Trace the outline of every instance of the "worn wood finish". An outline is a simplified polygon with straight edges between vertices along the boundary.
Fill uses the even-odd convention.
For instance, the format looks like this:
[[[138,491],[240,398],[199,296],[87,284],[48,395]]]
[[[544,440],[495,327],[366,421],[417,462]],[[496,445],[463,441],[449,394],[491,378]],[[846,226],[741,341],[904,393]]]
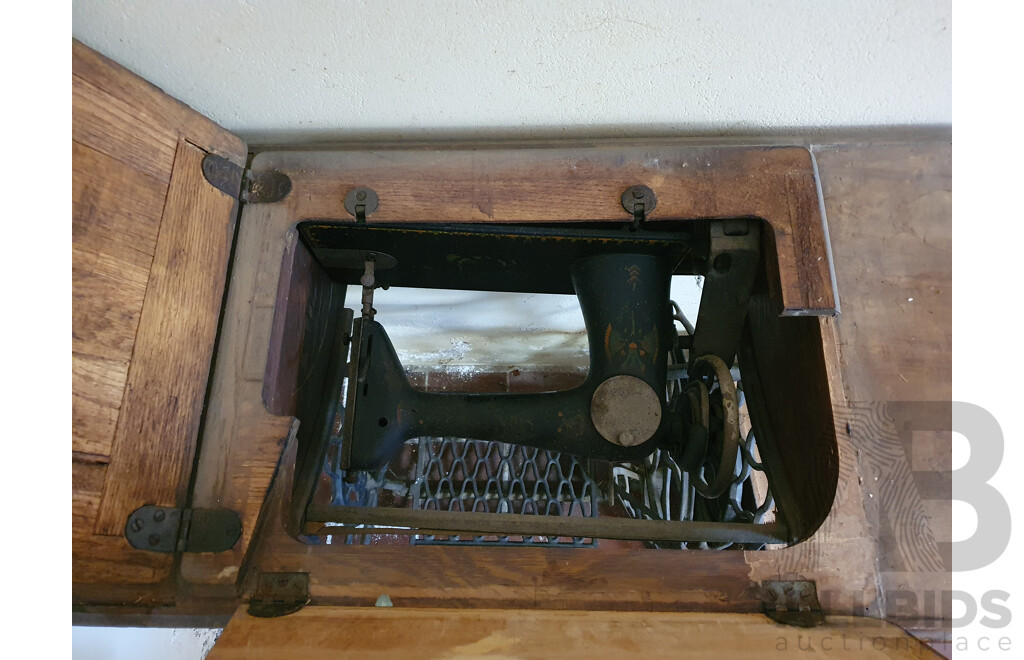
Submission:
[[[174,556],[134,551],[122,536],[128,509],[144,502],[182,504],[188,480],[188,452],[195,440],[197,414],[206,386],[205,377],[187,366],[211,355],[231,235],[232,201],[204,182],[197,162],[211,149],[242,165],[247,154],[243,142],[141,79],[77,42],[72,42],[72,158],[73,180],[72,231],[72,416],[72,554],[73,598],[76,606],[104,603],[140,608],[171,603],[176,597],[171,575]],[[192,437],[184,444],[163,434],[181,424],[192,424]],[[159,376],[156,362],[179,359],[177,367]],[[177,335],[188,323],[204,327],[204,334]],[[177,409],[155,394],[175,389]],[[217,244],[215,259],[202,247]],[[187,356],[180,348],[190,342]]]
[[[187,581],[202,584],[233,585],[236,580],[292,422],[292,417],[274,415],[267,410],[263,400],[264,382],[283,255],[296,236],[290,230],[286,209],[279,203],[246,207],[238,234],[235,259],[232,268],[232,281],[225,304],[224,323],[213,373],[210,398],[193,493],[193,505],[199,507],[227,507],[239,513],[243,524],[242,538],[231,551],[215,554],[189,555],[182,558],[181,574]]]
[[[161,232],[149,278],[126,387],[95,530],[99,534],[121,535],[130,512],[144,504],[167,506],[184,504],[212,357],[234,227],[234,200],[204,181],[201,165],[205,152],[183,140],[179,144],[161,226]]]
[[[669,552],[611,546],[597,551],[535,548],[516,554],[500,548],[348,547],[304,544],[288,536],[280,509],[287,501],[279,482],[263,503],[289,418],[276,417],[259,406],[257,374],[285,374],[288,361],[277,354],[288,343],[274,337],[272,322],[274,300],[282,300],[281,262],[296,221],[328,214],[337,218],[349,176],[363,184],[370,172],[388,182],[400,171],[415,179],[411,171],[451,160],[465,169],[468,156],[446,152],[330,153],[265,153],[253,160],[254,169],[281,169],[293,177],[293,193],[281,203],[248,208],[244,211],[234,278],[225,319],[225,334],[215,375],[195,494],[196,503],[219,502],[243,512],[244,539],[232,552],[183,558],[182,575],[194,584],[229,585],[239,578],[244,593],[254,572],[261,570],[303,570],[318,576],[314,584],[315,597],[334,603],[368,604],[382,590],[409,602],[437,605],[452,597],[465,604],[520,605],[553,608],[753,609],[757,607],[755,564],[760,575],[785,566],[834,586],[851,583],[816,562],[819,552],[806,557],[798,548],[770,553],[762,563],[738,553]],[[505,192],[503,210],[493,212],[493,220],[554,220],[621,217],[617,193],[611,201],[580,195],[577,206],[560,207],[554,218],[542,215],[534,197],[523,198],[513,207],[513,195]],[[877,598],[870,543],[843,545],[839,556],[858,571],[858,589],[842,593],[833,603],[834,612],[860,613]],[[464,196],[450,197],[450,185],[436,182],[433,192],[399,196],[410,219],[438,220],[429,207],[464,221],[480,220],[478,209]],[[515,163],[514,171],[522,178],[536,165],[541,171],[581,160],[574,150],[540,151],[475,153],[473,166],[487,170],[489,161]],[[633,152],[608,147],[590,152],[590,160],[604,162],[612,189],[628,177]],[[685,193],[676,191],[658,197],[663,219],[676,217],[671,209],[709,215],[708,207],[686,206]],[[833,354],[832,328],[826,321],[817,353],[826,363]],[[289,397],[264,382],[261,393],[281,413]],[[473,179],[471,174],[449,165],[442,176],[456,181]],[[715,188],[705,180],[692,196],[707,201]],[[246,548],[263,505],[259,543]],[[291,477],[294,459],[283,458],[278,480]],[[824,401],[842,390],[834,371]],[[793,206],[814,224],[821,216],[798,204]],[[609,163],[621,161],[626,171],[608,174]],[[564,172],[560,175],[580,186],[605,184],[581,181]],[[677,162],[665,170],[673,174],[689,169]],[[775,196],[786,200],[786,187],[780,183]],[[395,210],[381,219],[399,220]],[[240,575],[243,559],[251,572]],[[792,156],[805,150],[779,150]]]
[[[584,612],[470,609],[364,608],[308,607],[292,615],[271,619],[251,617],[240,607],[208,655],[209,660],[258,659],[262,658],[314,660],[342,655],[372,658],[503,657],[528,658],[561,658],[570,655],[588,658],[652,657],[695,658],[722,657],[737,658],[794,657],[813,652],[814,657],[914,659],[939,657],[930,649],[898,627],[880,620],[860,617],[831,617],[821,628],[803,629],[781,625],[760,614],[727,614],[588,611]]]
[[[109,457],[129,363],[143,303],[166,191],[166,184],[91,148],[73,141],[72,270],[72,370],[73,382],[72,413],[73,425],[72,450]]]
[[[951,142],[852,145],[840,144],[816,149],[835,254],[837,276],[843,300],[843,315],[837,319],[845,387],[849,402],[849,435],[863,478],[863,506],[878,546],[879,587],[886,595],[886,615],[906,622],[908,626],[949,628],[952,612],[948,593],[952,587],[949,550],[952,537],[951,510],[952,283]]]
[[[167,165],[167,155],[173,158],[178,138],[182,136],[193,144],[211,152],[217,153],[237,164],[244,165],[247,154],[246,145],[241,139],[143,79],[77,41],[72,40],[72,63],[73,89],[83,81],[96,92],[85,106],[81,96],[74,97],[73,140],[88,144],[83,134],[93,135],[101,143],[109,146],[99,149],[144,171],[152,166],[148,155],[136,154],[135,149],[122,146],[125,142],[147,149],[159,148],[165,156],[162,162]],[[170,168],[152,169],[157,179],[170,180]],[[130,126],[140,132],[132,135],[125,127]],[[143,137],[149,147],[139,142]]]
[[[676,142],[637,147],[618,145],[595,147],[568,144],[515,149],[446,147],[442,149],[323,152],[279,152],[262,154],[262,166],[286,171],[293,180],[293,192],[284,202],[296,220],[312,218],[352,220],[342,205],[345,195],[353,187],[372,184],[381,201],[378,209],[367,222],[524,222],[625,221],[631,218],[621,206],[621,194],[630,185],[645,184],[655,191],[658,202],[649,219],[660,220],[751,216],[766,219],[771,229],[771,270],[780,274],[770,283],[786,314],[832,315],[835,308],[824,225],[821,213],[813,155],[803,147],[697,147]]]
[[[844,346],[841,361],[836,346],[844,340],[838,326],[857,316],[872,320],[876,345],[903,338],[904,328],[889,329],[881,310],[855,295],[843,299],[846,317],[818,322],[839,441],[839,483],[830,513],[818,531],[801,544],[780,551],[739,553],[543,549],[516,552],[498,548],[421,548],[306,545],[287,536],[282,520],[294,457],[283,456],[281,473],[267,501],[257,541],[250,549],[240,584],[244,596],[251,588],[251,578],[260,570],[300,570],[312,573],[315,602],[367,606],[385,591],[406,606],[451,604],[479,606],[602,609],[678,609],[753,610],[759,606],[754,586],[762,580],[780,577],[815,579],[828,612],[886,615],[882,581],[875,560],[881,541],[865,507],[869,485],[863,484],[858,454],[866,445],[858,441],[857,413],[852,409],[843,386],[843,375],[863,364],[857,350]],[[273,469],[266,464],[280,446],[285,422],[256,407],[263,420],[247,420],[246,443],[222,437],[221,451],[233,451],[233,461],[216,464],[223,493],[252,503],[261,502]],[[278,273],[288,230],[297,219],[315,214],[302,212],[301,196],[283,204],[246,211],[280,248],[265,255],[266,245],[252,237],[259,248],[249,257],[255,264],[243,299],[258,298],[260,309],[279,293],[274,285],[256,286],[257,272]],[[865,190],[849,189],[850,198],[826,196],[827,208],[856,208],[856,198],[869,194],[878,213],[887,209],[882,199],[900,167],[908,167],[905,152],[861,148],[849,150],[848,158],[863,165]],[[185,558],[192,581],[229,584],[239,575],[240,559],[229,554]],[[233,352],[257,357],[270,347],[271,323],[265,310],[253,315],[246,306],[249,316],[232,321],[233,332],[241,338],[265,337],[265,350],[249,342]],[[854,256],[878,250],[879,235],[850,247]],[[914,206],[901,205],[887,211],[918,221]],[[927,177],[916,179],[919,192],[943,184]],[[268,155],[256,159],[266,167],[283,165]],[[825,168],[823,176],[838,178],[846,174]],[[899,250],[888,250],[888,260],[900,261]],[[865,276],[848,267],[844,277]],[[251,371],[267,364],[257,359]],[[852,421],[853,432],[847,435],[846,422]],[[925,145],[917,148],[930,152],[937,147]],[[835,213],[841,221],[851,211]]]

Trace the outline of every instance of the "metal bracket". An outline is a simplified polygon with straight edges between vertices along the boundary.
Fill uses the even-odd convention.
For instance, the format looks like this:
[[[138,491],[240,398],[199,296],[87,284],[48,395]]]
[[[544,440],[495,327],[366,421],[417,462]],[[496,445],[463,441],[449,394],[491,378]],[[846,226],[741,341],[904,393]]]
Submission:
[[[296,612],[310,602],[309,587],[309,573],[302,573],[269,572],[260,574],[255,592],[248,607],[248,614],[257,617],[269,618],[282,616]]]
[[[824,613],[818,599],[814,581],[796,580],[792,581],[762,581],[762,602],[765,614],[774,621],[787,625],[808,628],[820,626],[825,623]]]
[[[256,172],[242,167],[216,154],[209,153],[203,158],[202,167],[204,176],[209,183],[222,192],[249,204],[278,202],[287,197],[293,187],[290,178],[282,172],[275,170]]]
[[[621,199],[621,203],[624,209],[633,216],[633,223],[630,228],[634,232],[646,218],[647,214],[654,210],[657,202],[656,196],[652,189],[643,185],[634,185],[626,189],[623,193]]]
[[[344,201],[344,205],[347,211],[356,218],[357,222],[366,223],[366,217],[376,211],[379,205],[379,199],[376,193],[372,189],[365,187],[356,187],[349,191],[346,196]]]
[[[165,553],[184,552],[221,552],[231,549],[241,536],[241,522],[237,513],[227,509],[186,509],[145,505],[130,514],[126,523],[125,536],[132,547],[142,550]]]

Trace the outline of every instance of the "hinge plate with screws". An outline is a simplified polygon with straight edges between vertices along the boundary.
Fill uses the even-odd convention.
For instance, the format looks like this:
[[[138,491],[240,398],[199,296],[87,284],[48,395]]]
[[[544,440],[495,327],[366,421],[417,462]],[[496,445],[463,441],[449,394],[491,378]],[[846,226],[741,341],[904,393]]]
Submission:
[[[244,168],[216,154],[210,153],[203,158],[202,167],[204,176],[209,183],[219,190],[245,203],[271,203],[283,200],[291,191],[292,183],[289,177],[281,171],[273,170],[255,172]]]
[[[257,586],[247,610],[249,615],[257,617],[268,618],[283,616],[297,611],[310,602],[308,573],[266,572],[259,575]]]
[[[124,535],[132,547],[142,550],[165,553],[184,552],[221,552],[231,549],[241,536],[241,522],[236,512],[225,509],[187,509],[146,505],[135,510],[127,519]]]
[[[787,625],[807,628],[820,626],[825,623],[824,613],[818,599],[814,581],[795,580],[791,581],[762,581],[762,602],[765,614],[774,621]]]

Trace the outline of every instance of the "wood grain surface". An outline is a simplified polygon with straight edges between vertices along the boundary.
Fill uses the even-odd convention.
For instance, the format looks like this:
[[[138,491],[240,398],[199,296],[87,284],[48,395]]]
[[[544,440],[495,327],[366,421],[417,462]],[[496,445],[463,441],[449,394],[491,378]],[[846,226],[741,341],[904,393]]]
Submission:
[[[283,203],[248,207],[244,213],[193,496],[197,505],[234,507],[243,515],[244,539],[231,553],[182,557],[187,594],[171,582],[172,557],[132,551],[121,536],[127,512],[150,497],[181,503],[198,425],[195,391],[177,390],[183,379],[205,389],[215,325],[188,312],[218,298],[218,286],[175,288],[224,263],[230,218],[231,199],[208,188],[193,166],[210,150],[242,163],[246,152],[240,140],[78,43],[73,44],[73,357],[73,573],[75,602],[149,605],[189,602],[189,612],[203,611],[203,587],[237,589],[244,599],[258,571],[310,571],[315,604],[366,606],[387,592],[399,608],[432,605],[563,610],[676,610],[754,611],[760,606],[755,584],[772,577],[815,579],[827,611],[894,616],[917,625],[948,625],[947,612],[895,612],[886,591],[903,586],[918,595],[949,588],[941,546],[947,511],[930,499],[929,476],[947,472],[949,440],[940,423],[921,429],[920,410],[897,404],[947,402],[950,394],[951,307],[949,143],[838,144],[814,148],[718,148],[673,144],[540,145],[482,150],[458,145],[260,154],[253,167],[283,169],[293,180],[293,192]],[[772,257],[782,274],[771,290],[787,314],[827,314],[835,307],[813,157],[817,158],[844,315],[818,321],[838,443],[839,485],[828,517],[810,540],[781,551],[734,553],[529,548],[352,547],[304,544],[286,535],[282,518],[290,485],[292,418],[280,414],[292,405],[286,389],[268,387],[264,377],[292,373],[280,351],[295,347],[273,329],[282,265],[295,223],[308,217],[350,221],[341,203],[352,186],[372,185],[382,202],[369,221],[540,222],[627,219],[618,198],[627,185],[649,184],[660,199],[651,221],[745,215],[764,217],[773,227]],[[158,364],[181,345],[154,343],[167,332],[196,338],[201,347],[182,362]],[[138,400],[149,391],[160,402],[149,410]],[[202,200],[227,209],[206,216]],[[231,599],[208,601],[219,612]]]
[[[850,658],[928,659],[940,656],[898,627],[880,620],[861,617],[830,617],[822,627],[806,629],[781,625],[760,614],[721,614],[593,611],[585,612],[475,609],[352,607],[308,607],[292,615],[272,619],[251,617],[240,607],[208,655],[209,660],[258,659],[265,658],[310,660],[348,656],[375,658],[447,658],[458,657],[557,658],[572,656],[591,658],[654,657],[693,658],[727,657],[732,658],[800,657],[807,652],[818,658]]]
[[[98,534],[121,535],[130,512],[143,505],[173,506],[184,503],[196,445],[226,277],[227,263],[234,231],[233,200],[204,181],[201,165],[205,152],[183,140],[179,144],[165,205],[159,240],[150,273],[123,400],[95,529]]]
[[[760,216],[769,221],[774,239],[769,255],[777,255],[783,277],[774,283],[782,312],[794,314],[833,312],[832,288],[813,159],[806,148],[700,147],[668,142],[655,149],[611,144],[599,147],[555,145],[516,149],[445,148],[433,150],[270,152],[257,155],[250,166],[256,170],[278,169],[292,178],[292,193],[280,203],[245,207],[225,314],[224,332],[214,372],[209,412],[199,460],[194,498],[198,506],[226,505],[242,513],[243,539],[231,552],[183,558],[182,575],[192,583],[228,585],[237,580],[291,420],[268,412],[267,405],[283,413],[277,394],[284,386],[264,384],[264,374],[286,374],[279,351],[290,345],[274,335],[275,303],[281,299],[282,265],[296,222],[315,217],[351,222],[342,205],[345,194],[352,186],[371,181],[383,201],[369,221],[529,222],[630,219],[621,205],[621,191],[636,182],[653,186],[659,198],[652,220],[707,217]],[[542,198],[534,194],[537,189],[548,191]]]
[[[368,222],[529,222],[626,221],[632,218],[622,207],[621,195],[628,186],[642,184],[653,188],[658,202],[649,217],[653,221],[704,218],[759,217],[769,222],[770,271],[780,273],[771,283],[775,296],[787,315],[832,315],[836,309],[813,156],[805,147],[713,147],[667,142],[655,146],[639,147],[613,143],[598,147],[575,144],[537,145],[532,148],[482,148],[447,145],[442,148],[411,150],[392,149],[321,152],[269,152],[260,154],[259,167],[284,170],[292,178],[293,192],[284,202],[297,220],[313,218],[353,221],[341,204],[350,188],[369,184],[380,197],[379,209],[368,217]]]
[[[885,615],[917,629],[948,629],[952,615],[951,580],[952,359],[952,298],[951,143],[945,142],[854,145],[839,144],[817,149],[843,307],[837,323],[848,408],[849,437],[863,481],[862,502],[872,538],[876,539],[879,588],[887,605]]]
[[[215,151],[239,164],[245,164],[246,146],[237,138],[104,57],[72,41],[72,193],[72,418],[72,584],[74,605],[112,604],[137,608],[171,604],[176,597],[172,574],[174,556],[137,551],[122,537],[128,512],[144,502],[178,505],[184,501],[202,401],[223,288],[233,221],[232,200],[205,183],[198,165],[207,151]]]
[[[594,609],[740,609],[757,607],[757,597],[751,590],[760,580],[779,577],[816,579],[828,610],[835,613],[885,615],[886,599],[876,560],[883,541],[868,505],[870,490],[863,480],[855,412],[843,384],[846,374],[862,378],[850,364],[861,359],[856,350],[845,350],[839,358],[840,325],[862,317],[870,320],[879,346],[890,338],[899,341],[906,329],[897,325],[890,330],[881,311],[852,288],[841,320],[820,320],[818,334],[829,379],[834,425],[839,437],[838,465],[840,479],[829,515],[811,539],[784,550],[745,553],[740,562],[735,555],[692,552],[533,549],[513,553],[497,548],[418,548],[306,545],[287,536],[281,521],[284,495],[271,493],[262,530],[246,561],[250,571],[267,570],[307,571],[314,575],[313,595],[321,603],[359,605],[371,604],[377,591],[385,591],[408,605],[439,605],[448,598],[459,604]],[[899,178],[898,172],[914,163],[897,144],[880,147],[849,147],[849,157],[860,162],[870,192],[851,191],[851,197],[826,197],[826,208],[854,208],[861,196],[884,197]],[[323,172],[322,165],[339,154],[325,155],[306,164],[279,154],[264,154],[266,167],[290,166],[297,172]],[[300,196],[274,209],[280,236],[291,226],[281,208],[289,205],[294,220],[313,215],[302,210],[305,204],[322,204],[318,197]],[[219,478],[254,500],[255,481],[237,482],[229,475]],[[910,222],[918,222],[914,207],[903,205],[891,208],[878,204],[890,214],[909,214]],[[918,192],[943,187],[941,180],[915,177]],[[840,280],[870,276],[848,263]],[[219,556],[208,558],[207,581],[216,576]],[[880,251],[874,240],[850,247],[855,251]],[[894,245],[885,249],[886,258],[898,263],[901,253]],[[245,593],[246,572],[221,568],[225,575],[238,575]],[[825,168],[821,176],[839,178],[846,173]],[[946,149],[942,143],[915,147],[924,151]],[[288,479],[288,459],[286,455],[278,478]],[[281,426],[268,436],[279,447]],[[938,345],[939,355],[948,355],[949,347]],[[274,256],[262,257],[267,264],[276,263]],[[263,208],[253,218],[272,213]],[[942,625],[941,613],[932,623]],[[838,223],[847,215],[837,211]],[[392,163],[401,156],[389,153]]]

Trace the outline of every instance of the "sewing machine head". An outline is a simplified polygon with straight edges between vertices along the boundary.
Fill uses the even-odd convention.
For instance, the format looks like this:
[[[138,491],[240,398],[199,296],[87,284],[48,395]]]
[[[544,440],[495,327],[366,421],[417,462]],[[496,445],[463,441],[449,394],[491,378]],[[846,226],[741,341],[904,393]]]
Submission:
[[[298,224],[299,238],[332,283],[362,287],[361,309],[336,310],[323,388],[304,423],[305,460],[300,459],[300,471],[317,472],[330,446],[341,446],[337,466],[348,488],[369,482],[416,439],[452,437],[526,447],[606,465],[669,465],[690,511],[670,521],[677,527],[651,532],[628,528],[588,531],[585,535],[704,542],[739,542],[751,547],[794,540],[783,515],[765,524],[775,513],[772,496],[763,484],[758,498],[751,477],[752,469],[765,470],[754,444],[754,430],[768,422],[764,406],[751,405],[752,428],[741,429],[741,407],[747,411],[737,380],[761,382],[750,348],[748,309],[757,290],[766,298],[763,221],[753,218],[644,223],[643,204],[632,220],[621,223],[519,224],[375,224],[312,220]],[[571,389],[532,393],[425,392],[412,385],[386,331],[387,319],[373,308],[375,291],[394,287],[575,294],[585,322],[590,365],[585,380]],[[311,504],[311,477],[299,478],[295,521],[355,523],[350,507]],[[692,325],[670,299],[670,278],[679,274],[704,276],[703,292],[697,317]],[[446,531],[493,530],[493,523],[433,517],[402,526]],[[633,518],[654,518],[649,501],[641,502],[612,483],[608,489]],[[361,522],[380,525],[397,519],[393,516],[376,517],[364,509]],[[787,468],[777,467],[771,487],[782,481]],[[623,202],[654,200],[627,192]]]

